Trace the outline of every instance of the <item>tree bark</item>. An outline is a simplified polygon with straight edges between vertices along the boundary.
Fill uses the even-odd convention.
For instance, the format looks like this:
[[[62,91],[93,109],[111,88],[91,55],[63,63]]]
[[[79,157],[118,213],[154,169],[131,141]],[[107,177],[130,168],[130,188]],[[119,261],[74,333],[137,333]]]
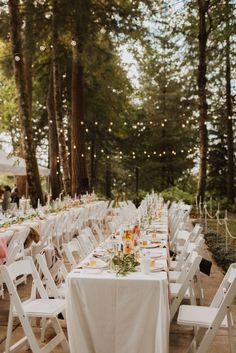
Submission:
[[[76,193],[78,194],[83,192],[83,182],[87,177],[86,159],[85,138],[84,115],[84,94],[83,71],[83,67],[81,63],[80,57],[81,53],[79,53],[78,45],[73,47],[72,54],[72,100],[71,123],[71,159],[72,181],[72,194]]]
[[[60,170],[59,161],[57,157],[59,157],[59,153],[58,140],[56,125],[55,111],[54,100],[53,72],[51,67],[50,73],[49,90],[48,89],[47,100],[48,123],[49,129],[49,153],[50,175],[50,179],[52,198],[54,200],[59,196],[60,192]]]
[[[90,159],[90,192],[92,192],[95,185],[95,176],[96,178],[95,169],[95,157],[94,159],[95,151],[95,138],[92,138],[91,144]]]
[[[61,82],[59,64],[59,49],[58,26],[58,19],[57,21],[58,13],[58,0],[53,0],[53,24],[52,43],[53,47],[52,51],[53,55],[53,69],[54,91],[54,97],[56,120],[57,132],[58,136],[60,161],[63,169],[63,178],[64,190],[66,195],[71,193],[71,185],[70,170],[64,131],[63,116],[62,100],[61,89]]]
[[[227,180],[227,197],[229,202],[233,204],[234,202],[234,143],[233,122],[232,118],[233,114],[232,104],[231,83],[231,62],[230,58],[231,46],[230,40],[229,7],[229,1],[227,0],[226,5],[226,46],[225,50],[226,58],[226,69],[225,73],[226,81],[226,108],[227,130],[227,167],[228,171]]]
[[[25,3],[26,12],[25,21],[25,37],[24,50],[25,70],[26,90],[27,90],[29,105],[29,113],[32,117],[32,72],[33,54],[35,49],[34,32],[33,20],[34,20],[33,16],[34,12],[34,5],[32,0],[26,0]]]
[[[16,84],[21,122],[21,129],[24,142],[24,156],[26,164],[27,179],[28,185],[28,190],[31,200],[32,206],[37,207],[37,200],[40,199],[41,203],[44,203],[40,180],[36,156],[36,150],[33,142],[32,123],[29,106],[29,99],[27,93],[25,78],[25,70],[22,50],[20,33],[21,27],[19,8],[19,0],[9,0],[8,2],[10,22],[10,28],[12,48],[13,62],[15,80]]]
[[[107,198],[111,198],[111,164],[110,160],[107,159],[106,162],[106,178],[105,193]]]
[[[198,78],[197,82],[198,84],[199,112],[199,141],[200,159],[199,172],[197,194],[197,199],[202,201],[204,200],[206,184],[207,168],[207,145],[208,141],[207,132],[207,128],[206,124],[207,120],[207,110],[206,87],[206,71],[207,67],[206,60],[206,51],[208,34],[207,30],[206,17],[209,7],[210,0],[198,0],[199,14],[198,28],[199,30],[198,38],[199,48],[199,55]]]
[[[78,1],[75,5],[75,24],[73,33],[74,39],[74,44],[72,48],[72,81],[71,102],[72,106],[71,113],[71,159],[72,181],[72,193],[82,193],[84,190],[84,181],[88,180],[86,160],[85,135],[85,127],[84,122],[85,118],[84,99],[84,72],[82,56],[83,54],[86,37],[88,26],[89,16],[90,0],[86,1]]]

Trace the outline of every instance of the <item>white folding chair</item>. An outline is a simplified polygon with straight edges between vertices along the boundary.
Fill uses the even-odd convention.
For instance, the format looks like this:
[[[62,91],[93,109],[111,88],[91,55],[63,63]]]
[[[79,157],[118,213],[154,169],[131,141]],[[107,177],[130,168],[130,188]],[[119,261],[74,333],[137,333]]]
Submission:
[[[70,241],[71,242],[65,243],[62,244],[62,245],[64,253],[71,267],[71,270],[76,267],[81,260],[87,255],[85,253],[84,255],[81,247],[77,239],[75,238]]]
[[[101,243],[105,240],[105,237],[100,227],[96,224],[93,226],[93,231],[95,231],[95,234],[96,232],[98,238],[98,242]]]
[[[236,264],[232,264],[229,268],[209,307],[204,306],[186,305],[181,305],[179,311],[177,322],[181,325],[185,325],[197,327],[197,332],[187,352],[193,351],[197,353],[206,353],[216,334],[219,328],[223,328],[228,329],[230,352],[235,353],[235,347],[233,337],[233,321],[232,317],[231,306],[236,294]]]
[[[189,299],[192,304],[196,303],[196,298],[194,288],[194,277],[199,267],[202,257],[196,253],[194,253],[189,256],[191,256],[191,260],[189,264],[189,267],[185,269],[179,279],[176,283],[170,283],[170,290],[172,301],[171,300],[170,313],[170,321],[172,321],[183,299]]]
[[[7,331],[7,335],[5,349],[5,353],[15,352],[25,345],[29,346],[33,353],[49,353],[57,346],[61,344],[64,352],[69,352],[69,348],[68,343],[56,316],[65,310],[65,301],[61,299],[49,299],[46,291],[41,281],[38,273],[33,262],[32,258],[28,257],[26,259],[17,261],[7,267],[4,265],[1,269],[2,275],[8,289],[11,298]],[[52,325],[55,331],[56,335],[54,338],[42,347],[40,347],[32,328],[31,323],[31,318],[43,318],[50,319]],[[18,294],[14,281],[19,275],[31,275],[33,280],[33,284],[36,288],[40,298],[37,298],[32,294],[36,292],[32,290],[30,298],[22,302]],[[25,334],[26,335],[11,346],[11,340],[13,324],[13,318],[18,316]]]
[[[17,231],[11,239],[8,246],[8,254],[5,261],[7,266],[18,260],[25,259],[25,254],[24,243],[29,233],[30,228],[27,225],[26,227],[22,227],[19,231]],[[22,283],[26,284],[27,280],[27,276],[23,275],[15,279],[15,284],[18,285]]]
[[[33,243],[31,247],[31,255],[34,261],[36,260],[36,256],[41,250],[52,242],[53,232],[54,232],[55,220],[56,219],[52,218],[47,220],[45,220],[41,223],[41,227],[40,239],[38,243]]]
[[[68,273],[65,266],[63,262],[61,263],[60,270],[64,281],[58,288],[54,281],[47,264],[46,259],[44,254],[40,253],[36,255],[36,259],[38,266],[39,274],[43,275],[42,276],[41,281],[42,279],[43,284],[45,284],[45,288],[49,297],[58,298],[65,298],[65,281],[68,274]]]

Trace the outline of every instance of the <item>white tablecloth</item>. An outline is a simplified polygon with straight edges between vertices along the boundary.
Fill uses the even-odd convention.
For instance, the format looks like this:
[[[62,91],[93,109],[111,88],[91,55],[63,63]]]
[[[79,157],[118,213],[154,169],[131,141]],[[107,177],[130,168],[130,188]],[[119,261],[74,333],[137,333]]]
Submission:
[[[74,270],[69,275],[67,279],[66,310],[69,343],[70,345],[71,353],[167,353],[169,345],[169,316],[168,287],[167,274],[163,272],[152,273],[147,276],[139,272],[133,273],[125,277],[117,277],[114,274],[105,272],[93,274],[92,270],[87,271],[83,270]]]

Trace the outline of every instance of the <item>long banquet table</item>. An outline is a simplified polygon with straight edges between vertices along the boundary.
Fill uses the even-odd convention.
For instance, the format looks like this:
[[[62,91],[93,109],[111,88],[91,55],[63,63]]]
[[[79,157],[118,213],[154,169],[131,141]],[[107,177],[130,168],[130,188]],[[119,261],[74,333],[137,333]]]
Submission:
[[[87,270],[80,267],[69,274],[67,280],[66,305],[66,311],[68,335],[71,353],[167,353],[169,348],[169,312],[168,289],[168,276],[166,271],[156,272],[152,272],[146,275],[141,272],[130,273],[124,277],[118,276],[107,269],[101,270]],[[167,250],[165,246],[161,248],[150,249],[150,255],[163,258],[157,261],[166,265]],[[157,225],[157,229],[161,230],[162,238],[167,244],[168,230],[167,220],[163,225]]]

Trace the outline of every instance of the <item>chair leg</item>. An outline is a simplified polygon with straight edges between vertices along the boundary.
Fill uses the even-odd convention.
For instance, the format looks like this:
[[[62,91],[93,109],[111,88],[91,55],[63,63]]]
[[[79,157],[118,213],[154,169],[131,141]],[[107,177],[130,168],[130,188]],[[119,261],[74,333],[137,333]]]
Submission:
[[[229,337],[230,353],[235,353],[235,348],[233,332],[233,322],[232,317],[230,312],[228,310],[227,314],[228,328],[229,334],[228,332]]]
[[[198,346],[205,334],[206,330],[202,328],[194,328],[195,335],[190,345],[189,346],[187,353],[194,353],[198,352]]]
[[[54,318],[51,319],[52,325],[57,335],[58,335],[62,334],[60,335],[64,336],[64,339],[60,342],[62,343],[60,343],[63,349],[63,353],[70,353],[69,345],[67,340],[61,327],[58,321],[58,319]]]
[[[45,335],[47,324],[47,320],[46,318],[42,318],[41,323],[41,342],[45,342]]]
[[[10,303],[9,316],[8,321],[7,334],[5,346],[5,353],[9,353],[10,351],[11,340],[13,324],[13,315],[12,310],[13,312],[12,306]]]
[[[195,278],[197,287],[198,289],[199,297],[200,305],[203,306],[204,306],[204,293],[203,288],[201,284],[201,275],[199,270],[198,273],[197,273]]]

